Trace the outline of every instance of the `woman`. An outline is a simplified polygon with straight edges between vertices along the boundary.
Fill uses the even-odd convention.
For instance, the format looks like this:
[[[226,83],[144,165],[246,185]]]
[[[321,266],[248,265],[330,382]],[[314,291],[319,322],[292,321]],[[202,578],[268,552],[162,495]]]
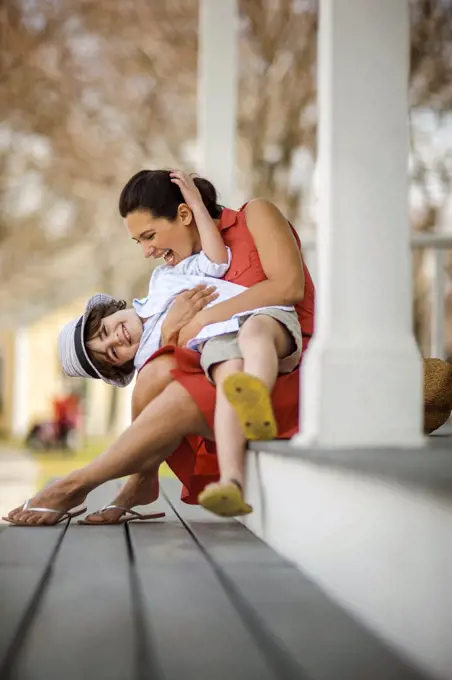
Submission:
[[[105,453],[83,469],[76,471],[35,496],[27,505],[9,512],[8,521],[28,525],[53,524],[61,519],[65,512],[83,502],[90,490],[110,479],[132,475],[110,509],[92,516],[92,522],[116,522],[124,513],[124,509],[151,502],[157,495],[156,470],[165,459],[184,485],[183,500],[193,503],[206,484],[218,478],[218,469],[211,439],[216,390],[204,376],[199,364],[199,355],[182,347],[205,325],[230,318],[233,314],[266,305],[293,304],[304,293],[303,301],[296,305],[303,333],[303,350],[307,346],[313,330],[314,304],[314,287],[308,271],[300,256],[299,241],[289,224],[273,204],[263,199],[251,201],[239,211],[223,209],[217,204],[215,189],[206,181],[198,183],[204,202],[232,253],[232,264],[226,278],[249,288],[245,292],[228,301],[198,312],[187,322],[190,314],[179,315],[175,305],[163,331],[164,345],[139,372],[133,398],[133,423]],[[130,235],[142,247],[146,257],[183,258],[199,250],[199,242],[193,212],[173,190],[168,173],[164,171],[143,171],[129,181],[121,194],[120,209]],[[272,395],[280,438],[288,438],[298,430],[298,369],[290,374],[279,377]]]
[[[253,508],[243,499],[243,489],[247,432],[249,440],[276,438],[277,430],[271,400],[271,393],[279,374],[290,373],[299,366],[303,343],[301,327],[294,307],[277,306],[247,311],[226,321],[207,325],[188,345],[200,354],[200,364],[206,376],[216,387],[216,398],[214,432],[220,478],[217,483],[208,485],[197,499],[202,506],[221,516],[236,516],[251,513]],[[135,369],[139,371],[161,346],[161,328],[175,296],[198,283],[214,286],[218,295],[217,305],[245,291],[244,287],[223,279],[230,267],[231,252],[224,243],[221,233],[206,207],[193,178],[178,170],[170,175],[171,179],[181,190],[184,202],[193,213],[201,249],[199,253],[180,258],[168,250],[165,256],[168,262],[155,268],[150,279],[147,297],[133,302],[133,307],[125,309],[125,302],[100,294],[91,297],[82,316],[78,315],[61,330],[59,337],[59,351],[63,370],[68,376],[98,377],[108,383],[122,385],[133,377]],[[151,203],[143,194],[139,208],[149,211]],[[77,356],[72,353],[73,340],[77,334]],[[300,285],[300,300],[304,292]]]

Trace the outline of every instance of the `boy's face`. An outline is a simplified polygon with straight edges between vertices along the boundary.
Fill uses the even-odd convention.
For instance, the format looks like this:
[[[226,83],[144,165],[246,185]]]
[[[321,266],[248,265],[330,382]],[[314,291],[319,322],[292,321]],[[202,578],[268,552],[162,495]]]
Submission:
[[[142,321],[136,313],[134,309],[128,309],[120,310],[110,315],[103,318],[101,324],[98,334],[93,338],[85,343],[93,354],[94,358],[101,362],[105,362],[114,366],[121,366],[134,358],[137,352],[143,331]]]

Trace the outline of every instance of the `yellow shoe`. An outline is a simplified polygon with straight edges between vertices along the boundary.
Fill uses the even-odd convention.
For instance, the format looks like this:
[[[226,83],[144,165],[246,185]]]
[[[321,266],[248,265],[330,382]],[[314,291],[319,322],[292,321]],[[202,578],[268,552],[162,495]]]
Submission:
[[[236,482],[232,481],[228,483],[218,483],[210,484],[199,494],[198,499],[199,504],[207,510],[222,517],[230,517],[241,516],[249,514],[253,511],[252,507],[244,501],[241,486]]]
[[[277,435],[277,426],[272,405],[270,392],[263,381],[247,373],[240,372],[231,375],[226,378],[223,385],[225,395],[237,414],[245,436],[249,440],[267,440],[274,439]]]

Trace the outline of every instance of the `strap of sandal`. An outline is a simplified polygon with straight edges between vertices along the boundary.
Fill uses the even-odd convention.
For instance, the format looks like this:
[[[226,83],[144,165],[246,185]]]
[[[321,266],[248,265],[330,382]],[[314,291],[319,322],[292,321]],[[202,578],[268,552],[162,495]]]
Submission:
[[[133,516],[139,517],[142,515],[141,514],[131,509],[126,508],[126,507],[115,504],[110,504],[103,507],[102,507],[100,512],[103,512],[110,509],[118,509],[122,511],[122,514],[129,514]]]
[[[67,511],[60,510],[47,508],[37,507],[30,507],[29,504],[30,500],[28,500],[24,503],[23,508],[23,510],[26,511],[32,512],[47,513],[51,513],[58,514],[63,516],[66,514],[68,514]]]

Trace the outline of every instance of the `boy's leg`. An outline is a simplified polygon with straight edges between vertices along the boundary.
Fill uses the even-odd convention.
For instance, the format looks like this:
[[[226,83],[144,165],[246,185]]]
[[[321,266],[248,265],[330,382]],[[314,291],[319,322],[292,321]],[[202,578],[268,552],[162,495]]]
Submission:
[[[295,343],[287,329],[276,319],[262,314],[251,317],[245,321],[238,335],[238,345],[244,361],[244,372],[228,376],[224,383],[224,391],[229,402],[234,408],[246,438],[251,440],[272,439],[277,436],[277,426],[271,401],[271,393],[278,375],[279,361],[293,352]]]
[[[215,440],[220,471],[220,481],[228,481],[235,480],[242,486],[243,478],[245,439],[236,414],[227,399],[223,391],[224,380],[230,375],[243,370],[243,362],[240,358],[217,364],[212,371],[212,376],[217,387],[217,392],[214,425]]]
[[[238,339],[239,347],[244,360],[244,372],[259,378],[265,383],[268,389],[272,390],[277,378],[279,360],[291,353],[294,342],[286,328],[274,318],[260,314],[246,320],[239,332]]]
[[[209,484],[199,496],[199,501],[202,506],[220,516],[235,516],[247,514],[252,511],[252,507],[244,502],[242,490],[244,473],[245,438],[237,416],[224,394],[223,385],[228,376],[235,374],[243,369],[243,359],[232,359],[214,365],[210,372],[217,388],[214,428],[217,453],[220,472],[220,483]]]

